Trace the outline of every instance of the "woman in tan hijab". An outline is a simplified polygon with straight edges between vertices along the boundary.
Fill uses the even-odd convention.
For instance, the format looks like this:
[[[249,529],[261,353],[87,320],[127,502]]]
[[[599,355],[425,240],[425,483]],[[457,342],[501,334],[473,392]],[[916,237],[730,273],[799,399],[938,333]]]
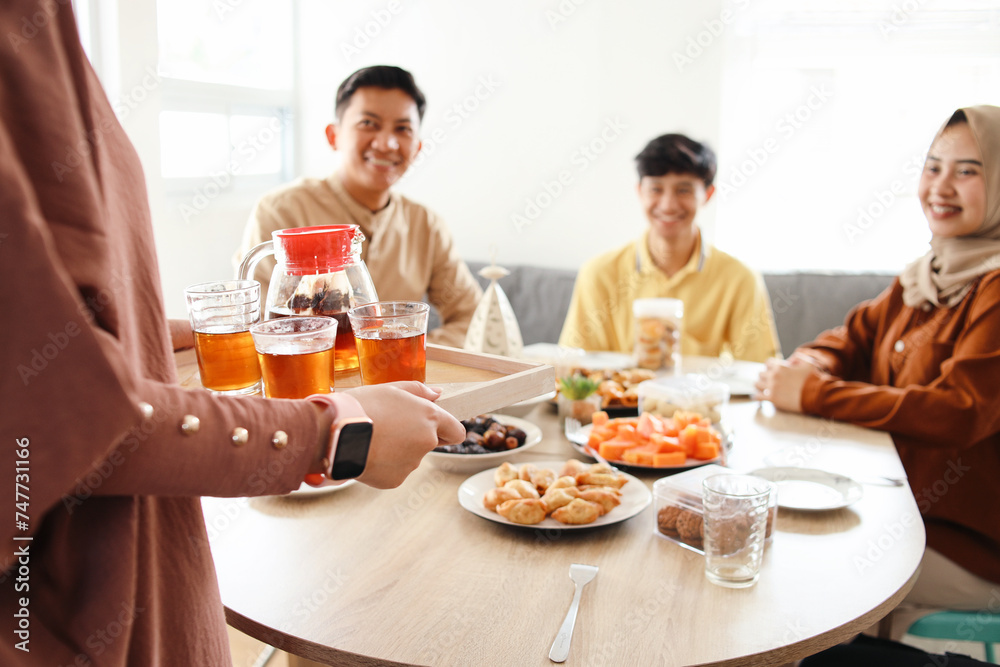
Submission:
[[[978,106],[957,110],[936,135],[920,179],[918,195],[932,234],[929,252],[911,264],[884,293],[852,310],[843,326],[820,335],[816,341],[796,350],[787,361],[771,361],[757,383],[759,397],[770,401],[779,409],[844,421],[891,433],[927,531],[927,547],[918,581],[903,605],[925,608],[1000,609],[1000,471],[1000,142],[1000,107]],[[909,625],[899,613],[894,622],[893,634],[900,637]]]

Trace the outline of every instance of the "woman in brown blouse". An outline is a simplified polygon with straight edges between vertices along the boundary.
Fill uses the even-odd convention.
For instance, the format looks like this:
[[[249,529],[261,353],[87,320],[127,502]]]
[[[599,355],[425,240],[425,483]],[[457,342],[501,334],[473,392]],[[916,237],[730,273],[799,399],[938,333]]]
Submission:
[[[780,409],[836,419],[891,433],[927,531],[927,547],[918,580],[902,607],[1000,610],[1000,393],[1000,107],[978,106],[957,110],[936,135],[920,179],[918,195],[932,234],[929,252],[909,265],[885,292],[853,309],[843,326],[824,333],[783,362],[770,362],[757,383],[758,394]],[[909,624],[897,621],[893,633],[900,636]]]
[[[464,438],[464,427],[433,402],[440,394],[416,382],[331,394],[331,401],[283,400],[215,395],[179,387],[161,293],[150,212],[141,165],[82,49],[70,2],[45,0],[7,0],[0,4],[0,275],[0,310],[4,314],[0,351],[0,500],[8,513],[0,539],[0,666],[231,666],[225,620],[199,496],[229,497],[286,493],[299,487],[306,474],[324,471],[332,423],[357,403],[374,422],[368,466],[359,481],[379,488],[398,486],[434,445]]]

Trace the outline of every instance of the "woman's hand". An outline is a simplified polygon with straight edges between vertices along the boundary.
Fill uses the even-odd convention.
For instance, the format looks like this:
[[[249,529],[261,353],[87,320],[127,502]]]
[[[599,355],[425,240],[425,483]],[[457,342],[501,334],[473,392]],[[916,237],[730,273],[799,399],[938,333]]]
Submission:
[[[429,387],[419,382],[395,382],[346,390],[349,394],[359,401],[373,422],[373,432],[366,468],[359,481],[376,488],[393,488],[400,485],[420,463],[424,455],[438,445],[460,443],[466,436],[466,430],[457,419],[433,403],[442,394],[439,389]]]
[[[760,375],[755,385],[757,392],[754,398],[760,400],[769,400],[776,408],[786,411],[798,413],[802,412],[801,399],[802,391],[807,379],[812,375],[818,374],[818,369],[808,361],[794,356],[787,361],[773,360],[766,361],[766,368]]]

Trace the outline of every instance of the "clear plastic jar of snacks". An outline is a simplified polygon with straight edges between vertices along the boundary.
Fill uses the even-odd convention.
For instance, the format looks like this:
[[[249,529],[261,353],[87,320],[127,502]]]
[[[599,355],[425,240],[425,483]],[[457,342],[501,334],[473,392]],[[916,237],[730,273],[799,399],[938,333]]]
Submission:
[[[680,361],[680,343],[683,314],[683,303],[680,299],[658,298],[634,299],[633,310],[635,333],[635,347],[636,363],[638,367],[653,370],[678,368]]]
[[[652,413],[662,417],[672,417],[675,411],[695,412],[717,424],[724,421],[730,398],[730,390],[727,384],[713,381],[706,375],[688,374],[679,376],[653,379],[640,383],[637,388],[639,411]]]

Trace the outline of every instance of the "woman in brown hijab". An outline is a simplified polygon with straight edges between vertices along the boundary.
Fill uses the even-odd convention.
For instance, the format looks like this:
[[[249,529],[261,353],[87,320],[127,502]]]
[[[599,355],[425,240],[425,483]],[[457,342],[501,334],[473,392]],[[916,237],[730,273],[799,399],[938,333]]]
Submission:
[[[759,395],[780,409],[845,421],[891,433],[927,531],[927,547],[918,580],[903,605],[912,607],[998,610],[1000,604],[1000,425],[1000,107],[978,106],[957,110],[936,135],[920,179],[918,195],[932,234],[929,252],[911,264],[884,293],[852,310],[843,326],[824,333],[783,362],[770,362],[757,383]],[[900,614],[892,631],[899,637],[908,627]]]

